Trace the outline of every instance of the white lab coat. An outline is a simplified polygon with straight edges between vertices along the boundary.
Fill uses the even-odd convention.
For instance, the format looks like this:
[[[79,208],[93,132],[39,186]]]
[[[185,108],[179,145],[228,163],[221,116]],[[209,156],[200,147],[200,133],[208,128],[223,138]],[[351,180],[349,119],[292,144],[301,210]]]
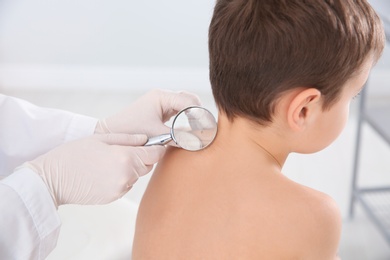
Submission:
[[[41,178],[29,169],[25,168],[14,169],[25,162],[35,158],[40,155],[65,142],[91,135],[94,131],[97,121],[93,118],[74,114],[64,111],[38,107],[19,99],[0,94],[0,259],[45,259],[56,245],[61,223],[56,208],[48,191]]]

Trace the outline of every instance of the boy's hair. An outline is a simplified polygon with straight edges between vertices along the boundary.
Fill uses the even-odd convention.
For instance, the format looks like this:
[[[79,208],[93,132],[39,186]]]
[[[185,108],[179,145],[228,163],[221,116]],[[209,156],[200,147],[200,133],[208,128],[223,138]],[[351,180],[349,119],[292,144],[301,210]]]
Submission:
[[[375,61],[379,58],[384,47],[384,34],[382,24],[376,13],[365,0],[217,0],[209,30],[210,79],[215,100],[219,108],[230,120],[237,116],[243,116],[262,124],[272,121],[276,101],[282,93],[297,87],[312,87],[318,89],[324,98],[323,109],[327,109],[338,100],[343,85],[359,68],[369,56],[373,55]]]

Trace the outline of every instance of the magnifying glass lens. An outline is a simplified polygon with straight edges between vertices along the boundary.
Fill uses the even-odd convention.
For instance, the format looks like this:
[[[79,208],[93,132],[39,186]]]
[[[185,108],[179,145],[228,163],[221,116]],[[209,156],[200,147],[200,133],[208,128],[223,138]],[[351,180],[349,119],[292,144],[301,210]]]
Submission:
[[[191,151],[197,151],[202,149],[206,147],[212,143],[216,135],[217,131],[217,124],[215,119],[211,112],[204,108],[200,107],[190,107],[183,110],[177,115],[172,124],[171,133],[173,139],[178,145],[184,149]]]
[[[215,138],[217,133],[217,124],[216,120],[210,111],[202,107],[192,106],[194,107],[189,107],[179,112],[175,117],[173,121],[170,133],[149,138],[145,146],[156,145],[164,145],[168,143],[172,140],[180,147],[186,150],[193,151],[197,151],[203,149],[211,144]]]
[[[202,149],[203,145],[201,140],[200,138],[189,131],[185,131],[175,130],[174,133],[174,135],[176,142],[181,148],[192,151],[196,151]]]

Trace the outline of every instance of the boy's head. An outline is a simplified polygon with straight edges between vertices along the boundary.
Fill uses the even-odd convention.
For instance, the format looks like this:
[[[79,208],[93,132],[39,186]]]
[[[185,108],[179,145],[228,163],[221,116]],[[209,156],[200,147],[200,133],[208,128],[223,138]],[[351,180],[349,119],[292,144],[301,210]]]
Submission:
[[[364,0],[217,0],[209,31],[210,77],[214,98],[220,110],[231,120],[236,116],[242,116],[263,124],[271,121],[276,102],[283,93],[298,87],[315,88],[320,91],[323,101],[323,109],[328,109],[338,100],[344,84],[371,55],[375,61],[379,58],[384,46],[384,34],[381,22],[371,6]]]

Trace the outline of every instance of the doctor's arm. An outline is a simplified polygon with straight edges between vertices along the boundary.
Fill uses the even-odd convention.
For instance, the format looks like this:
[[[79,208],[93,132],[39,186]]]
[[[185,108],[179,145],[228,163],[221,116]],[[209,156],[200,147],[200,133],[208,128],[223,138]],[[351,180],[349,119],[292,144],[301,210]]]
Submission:
[[[55,247],[61,222],[56,212],[58,206],[66,204],[94,205],[101,204],[106,204],[122,197],[140,177],[151,171],[152,167],[163,155],[165,151],[165,146],[142,147],[148,138],[144,135],[110,134],[99,134],[67,143],[56,148],[41,156],[18,167],[14,173],[0,182],[0,259],[44,259]]]
[[[24,100],[0,94],[0,179],[8,175],[18,166],[66,142],[89,136],[95,133],[114,133],[137,134],[145,134],[149,137],[169,133],[169,128],[163,124],[179,111],[186,107],[200,104],[199,98],[192,94],[185,92],[176,92],[156,89],[148,92],[128,107],[113,116],[101,120],[56,109],[44,108],[34,105]]]
[[[44,259],[55,246],[60,228],[60,221],[57,211],[50,194],[41,177],[29,168],[21,168],[14,171],[16,167],[66,142],[92,135],[96,127],[97,119],[60,110],[39,107],[20,99],[0,94],[0,220],[0,259]]]
[[[0,136],[0,178],[10,172],[8,170],[24,162],[29,161],[0,182],[0,259],[44,259],[55,247],[60,227],[60,222],[56,207],[63,204],[105,204],[120,198],[129,190],[139,177],[149,172],[165,151],[164,147],[140,147],[148,140],[146,135],[130,135],[128,134],[143,133],[149,136],[165,133],[168,129],[163,123],[180,110],[188,106],[201,104],[195,95],[182,92],[178,93],[167,91],[156,90],[148,93],[128,108],[113,116],[100,121],[91,118],[56,110],[40,108],[24,101],[0,95],[0,122],[2,129]],[[33,160],[40,153],[45,154]],[[81,137],[90,135],[87,139]]]
[[[0,182],[0,259],[44,259],[55,247],[59,233],[61,222],[55,206],[48,190],[45,185],[37,174],[28,168],[24,168],[16,171],[11,175]]]

